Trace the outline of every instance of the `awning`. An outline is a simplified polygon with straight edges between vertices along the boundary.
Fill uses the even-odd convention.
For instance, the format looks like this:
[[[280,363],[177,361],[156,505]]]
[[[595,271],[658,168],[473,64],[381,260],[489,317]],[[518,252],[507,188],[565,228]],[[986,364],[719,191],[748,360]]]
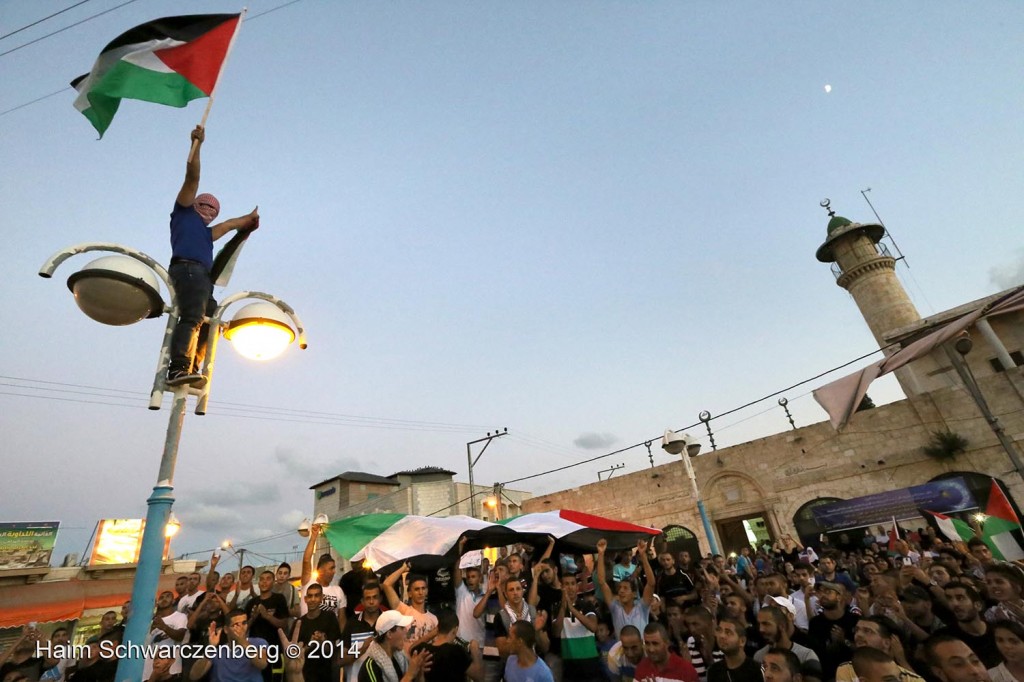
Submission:
[[[813,391],[814,398],[826,411],[834,428],[839,431],[847,424],[866,394],[869,386],[876,378],[896,370],[921,357],[925,356],[943,344],[955,338],[983,317],[1000,315],[1024,309],[1024,287],[1020,287],[1003,297],[975,310],[910,344],[890,356],[863,369],[832,382]]]
[[[78,619],[86,609],[108,609],[119,611],[122,604],[130,599],[133,577],[86,580],[74,579],[0,587],[0,628],[20,627],[31,622],[58,622]],[[161,575],[159,588],[171,590],[177,576],[173,574]]]

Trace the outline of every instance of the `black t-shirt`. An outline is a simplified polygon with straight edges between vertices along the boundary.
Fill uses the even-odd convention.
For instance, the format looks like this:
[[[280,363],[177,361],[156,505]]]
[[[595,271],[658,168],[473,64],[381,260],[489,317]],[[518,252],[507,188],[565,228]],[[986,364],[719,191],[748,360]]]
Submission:
[[[361,649],[364,642],[368,639],[373,637],[375,631],[373,626],[362,619],[364,615],[361,611],[356,617],[347,619],[342,635],[343,654],[351,655],[357,649]],[[355,650],[353,644],[357,645]]]
[[[656,593],[664,600],[686,595],[692,593],[694,589],[694,585],[688,575],[677,569],[675,573],[671,575],[663,573],[659,576],[656,582]]]
[[[750,657],[746,657],[741,665],[736,668],[729,668],[726,661],[722,660],[712,664],[708,670],[707,678],[708,682],[763,682],[763,674],[760,666]]]
[[[428,604],[436,608],[452,608],[455,600],[455,585],[453,580],[452,569],[447,566],[443,566],[428,574]]]
[[[114,682],[118,663],[118,659],[102,659],[91,665],[83,668],[80,668],[68,678],[68,682]]]
[[[340,656],[341,633],[336,614],[325,611],[319,611],[314,619],[309,618],[308,614],[297,621],[296,627],[299,627],[299,641],[307,644],[306,661],[303,667],[303,674],[305,682],[328,682],[331,678],[331,663]],[[313,634],[318,631],[324,633],[324,642],[312,643]]]
[[[962,640],[979,658],[987,668],[997,667],[1002,661],[1001,655],[996,647],[992,628],[986,624],[986,632],[980,636],[973,635],[963,632],[956,623],[938,631],[947,634],[951,634]]]
[[[807,635],[808,641],[806,645],[813,649],[821,662],[824,679],[831,679],[835,677],[837,668],[841,663],[849,661],[852,655],[852,649],[843,642],[836,644],[832,643],[831,636],[832,628],[837,625],[843,630],[844,640],[852,642],[854,638],[854,628],[860,617],[850,611],[848,606],[838,620],[830,620],[823,614],[816,615],[810,619]]]
[[[262,604],[267,612],[272,616],[279,619],[285,619],[289,617],[289,610],[287,602],[283,595],[271,592],[266,598],[262,595],[249,600],[245,610],[250,623],[250,635],[261,638],[271,643],[277,642],[277,627],[272,625],[269,621],[262,617],[253,618],[252,614],[258,604]]]
[[[454,643],[447,643],[437,646],[425,643],[415,647],[412,651],[426,650],[432,654],[431,670],[424,677],[426,682],[449,682],[465,679],[466,671],[472,663],[470,655],[461,645]]]

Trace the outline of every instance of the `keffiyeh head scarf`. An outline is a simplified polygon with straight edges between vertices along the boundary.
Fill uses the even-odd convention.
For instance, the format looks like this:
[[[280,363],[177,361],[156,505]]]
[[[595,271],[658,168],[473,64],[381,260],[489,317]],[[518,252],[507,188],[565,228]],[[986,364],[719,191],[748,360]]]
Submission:
[[[194,208],[207,226],[215,220],[220,211],[220,204],[216,197],[208,193],[204,193],[196,196],[193,205]]]

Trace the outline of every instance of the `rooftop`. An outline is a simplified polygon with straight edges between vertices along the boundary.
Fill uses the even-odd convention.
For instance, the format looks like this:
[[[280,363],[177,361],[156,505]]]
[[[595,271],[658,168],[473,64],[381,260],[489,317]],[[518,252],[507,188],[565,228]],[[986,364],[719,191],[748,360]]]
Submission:
[[[341,474],[331,477],[313,485],[309,489],[313,489],[336,480],[341,480],[360,483],[366,483],[388,485],[398,485],[397,481],[390,477],[384,477],[373,474],[362,472],[347,471]]]

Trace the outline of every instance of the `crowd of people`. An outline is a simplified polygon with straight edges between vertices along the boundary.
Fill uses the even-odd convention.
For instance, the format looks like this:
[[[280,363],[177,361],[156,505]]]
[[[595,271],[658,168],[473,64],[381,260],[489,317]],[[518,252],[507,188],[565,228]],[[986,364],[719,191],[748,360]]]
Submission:
[[[892,537],[881,532],[854,539],[844,535],[811,549],[788,535],[772,545],[744,547],[736,554],[699,556],[673,551],[658,539],[614,552],[603,539],[589,552],[557,553],[554,538],[544,547],[507,547],[497,561],[473,561],[462,540],[452,564],[418,573],[407,563],[378,574],[358,564],[341,576],[330,553],[315,557],[319,528],[312,529],[297,587],[288,564],[260,572],[250,566],[220,575],[214,558],[207,573],[178,577],[174,590],[158,594],[147,644],[172,644],[146,663],[143,681],[209,680],[213,682],[336,681],[365,682],[605,682],[610,681],[763,682],[1024,682],[1024,571],[1018,564],[997,561],[981,538],[950,544],[927,528]],[[113,680],[117,659],[101,644],[122,639],[127,604],[120,615],[109,612],[81,660],[39,656],[39,634],[31,629],[0,658],[0,682],[48,680],[87,682]],[[251,653],[241,656],[196,648],[227,643]],[[69,632],[64,627],[51,633],[50,644],[68,641]]]

